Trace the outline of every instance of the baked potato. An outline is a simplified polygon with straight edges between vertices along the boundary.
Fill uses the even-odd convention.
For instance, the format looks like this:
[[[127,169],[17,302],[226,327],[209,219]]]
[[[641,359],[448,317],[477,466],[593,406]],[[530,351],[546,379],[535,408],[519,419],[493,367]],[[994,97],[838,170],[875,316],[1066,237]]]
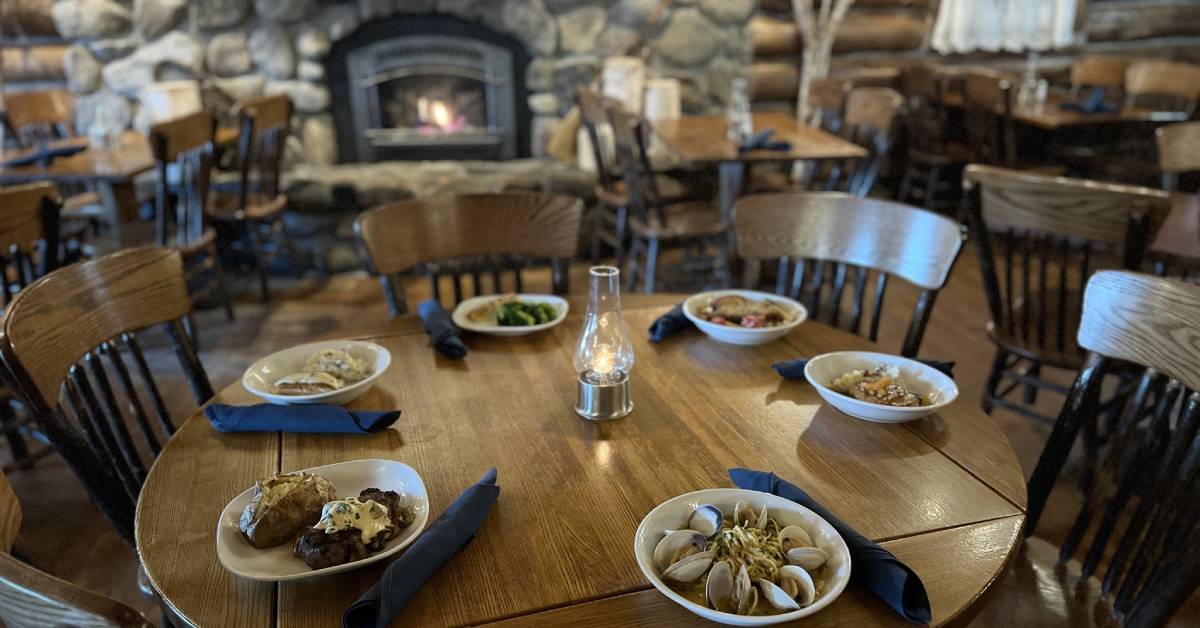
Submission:
[[[337,499],[335,487],[326,479],[316,474],[302,473],[279,474],[257,481],[251,499],[240,517],[240,530],[248,542],[255,548],[263,549],[287,543],[299,536],[304,529],[317,523],[321,516],[323,504]]]

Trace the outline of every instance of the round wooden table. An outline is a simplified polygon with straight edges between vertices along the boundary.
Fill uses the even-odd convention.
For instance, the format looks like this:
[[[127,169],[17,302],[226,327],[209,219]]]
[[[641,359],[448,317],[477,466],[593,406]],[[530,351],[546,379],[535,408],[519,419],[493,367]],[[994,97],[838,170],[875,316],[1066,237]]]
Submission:
[[[771,470],[802,487],[858,531],[880,542],[920,574],[929,592],[935,625],[967,622],[1020,543],[1025,505],[1025,481],[1008,440],[971,399],[963,399],[931,418],[902,426],[857,421],[824,404],[806,382],[781,380],[770,367],[773,362],[835,350],[870,348],[870,342],[813,322],[802,324],[785,340],[757,347],[722,346],[691,329],[655,346],[644,331],[676,298],[626,299],[626,320],[633,334],[637,361],[632,373],[633,414],[618,421],[591,423],[573,414],[576,386],[571,357],[583,307],[555,330],[523,338],[467,337],[470,354],[462,363],[438,358],[417,324],[400,321],[394,333],[373,338],[392,352],[392,367],[355,407],[403,409],[394,428],[374,435],[220,434],[199,414],[190,418],[162,451],[142,490],[137,512],[136,547],[152,583],[179,617],[200,626],[335,626],[346,607],[380,578],[382,564],[331,577],[278,584],[239,580],[218,563],[214,540],[217,517],[227,502],[263,476],[348,460],[385,457],[406,462],[424,476],[434,517],[491,466],[498,467],[501,498],[473,541],[426,584],[397,620],[405,626],[498,625],[701,625],[706,623],[653,590],[636,565],[631,543],[638,523],[651,508],[672,496],[702,488],[731,486],[726,469],[739,466]],[[851,586],[827,609],[803,621],[805,625],[908,625],[870,593]],[[216,396],[224,403],[249,403],[254,400],[236,383]]]

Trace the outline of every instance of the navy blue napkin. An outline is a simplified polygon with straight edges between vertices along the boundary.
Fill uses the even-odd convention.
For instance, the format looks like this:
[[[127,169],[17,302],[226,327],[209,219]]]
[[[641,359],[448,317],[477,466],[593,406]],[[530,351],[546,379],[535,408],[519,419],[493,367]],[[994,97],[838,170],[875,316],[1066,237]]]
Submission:
[[[684,313],[683,308],[683,303],[676,305],[666,313],[655,320],[649,328],[650,340],[655,343],[660,342],[670,335],[692,326],[691,322]]]
[[[773,494],[805,506],[827,521],[845,540],[851,556],[851,582],[869,589],[910,622],[917,624],[928,624],[931,620],[931,608],[927,593],[921,580],[913,571],[889,552],[848,526],[799,488],[781,479],[772,473],[740,468],[729,469],[730,480],[740,488]]]
[[[396,560],[387,568],[382,579],[347,609],[343,616],[343,628],[385,628],[425,582],[472,539],[499,496],[500,489],[496,484],[497,471],[493,467],[482,479],[464,491],[448,509],[422,533],[420,537]]]
[[[437,300],[430,299],[421,303],[418,308],[418,313],[427,332],[430,336],[434,347],[440,354],[449,359],[458,360],[464,358],[467,353],[467,349],[458,334],[458,329],[448,314]]]
[[[41,145],[38,149],[3,162],[3,167],[16,167],[34,164],[49,165],[55,158],[69,156],[79,153],[87,148],[86,143],[69,143],[56,146]]]
[[[809,359],[797,359],[774,363],[771,367],[785,379],[804,379],[804,369]],[[952,361],[947,362],[934,360],[918,359],[917,361],[941,372],[953,379],[953,369],[956,363]]]
[[[386,429],[399,418],[401,411],[353,411],[336,405],[285,405],[261,404],[246,406],[235,406],[213,403],[204,408],[204,414],[219,432],[250,432],[279,431],[297,433],[373,433]]]
[[[739,152],[745,152],[755,150],[788,151],[792,150],[792,145],[786,141],[771,141],[771,137],[774,133],[773,129],[767,128],[745,139],[739,148]]]
[[[1063,103],[1061,106],[1063,109],[1075,111],[1082,113],[1114,113],[1119,111],[1119,107],[1105,103],[1106,88],[1102,87],[1095,87],[1084,101],[1080,102],[1071,101]]]

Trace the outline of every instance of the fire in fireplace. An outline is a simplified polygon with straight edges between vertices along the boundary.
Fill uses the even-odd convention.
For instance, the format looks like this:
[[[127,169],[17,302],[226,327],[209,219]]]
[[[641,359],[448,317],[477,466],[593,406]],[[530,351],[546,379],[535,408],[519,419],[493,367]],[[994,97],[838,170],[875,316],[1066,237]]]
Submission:
[[[343,51],[334,50],[330,57],[331,85],[335,92],[334,109],[343,161],[374,161],[396,159],[510,159],[526,154],[528,117],[522,79],[525,53],[519,44],[506,45],[506,37],[487,30],[484,26],[445,16],[397,17],[369,23],[338,45],[347,44]],[[398,23],[406,28],[380,28],[381,24]],[[342,70],[336,78],[334,63]]]

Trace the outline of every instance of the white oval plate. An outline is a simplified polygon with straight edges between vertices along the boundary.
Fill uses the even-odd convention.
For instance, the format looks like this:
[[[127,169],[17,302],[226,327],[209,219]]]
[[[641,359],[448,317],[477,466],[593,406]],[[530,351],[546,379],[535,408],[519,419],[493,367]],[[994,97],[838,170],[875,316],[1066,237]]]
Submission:
[[[567,315],[569,308],[568,302],[563,298],[553,295],[525,294],[506,294],[502,295],[488,295],[471,298],[459,303],[452,313],[452,320],[461,329],[477,333],[505,337],[523,336],[549,329],[561,323]],[[556,318],[546,323],[530,326],[514,326],[482,325],[469,320],[468,313],[492,301],[514,297],[530,303],[548,303],[559,312]]]
[[[370,342],[347,340],[337,340],[295,346],[272,354],[257,361],[246,370],[242,378],[242,385],[249,392],[271,403],[283,405],[316,404],[326,404],[341,405],[351,402],[365,392],[382,374],[389,367],[391,358],[389,351],[380,345]],[[270,389],[279,379],[302,370],[309,356],[326,349],[344,349],[353,357],[367,361],[373,368],[372,374],[364,380],[334,391],[308,395],[283,395],[272,393]]]
[[[794,620],[814,614],[832,603],[848,585],[851,569],[851,558],[845,541],[831,525],[811,510],[784,498],[766,493],[741,489],[719,488],[696,491],[675,497],[659,505],[644,517],[635,533],[634,550],[637,562],[643,573],[653,586],[670,599],[693,613],[710,620],[728,625],[745,626],[765,626]],[[724,513],[731,513],[736,503],[743,500],[760,510],[765,504],[771,513],[782,525],[799,525],[809,533],[816,545],[830,554],[826,569],[825,591],[812,605],[793,612],[763,616],[744,616],[722,612],[691,602],[665,585],[654,568],[652,558],[654,548],[664,535],[664,531],[683,528],[687,518],[698,504],[711,504],[718,507]]]
[[[783,337],[807,318],[807,309],[795,300],[774,294],[748,290],[716,290],[696,294],[685,300],[683,308],[685,315],[694,325],[711,338],[720,342],[737,345],[758,345],[773,341]],[[775,302],[791,313],[794,321],[774,327],[750,328],[732,327],[707,321],[696,315],[697,311],[706,305],[713,298],[727,295],[737,295],[756,300],[767,300]]]
[[[952,403],[960,394],[954,380],[943,373],[918,361],[894,355],[868,352],[845,351],[823,354],[810,359],[805,368],[805,377],[825,401],[844,413],[862,420],[883,423],[901,423],[919,419],[929,415]],[[862,401],[829,389],[827,384],[848,371],[873,368],[880,365],[899,367],[903,379],[912,392],[925,396],[934,394],[937,402],[929,406],[913,407],[896,407]]]
[[[251,499],[253,486],[233,499],[223,510],[218,521],[216,533],[217,554],[222,565],[231,572],[246,579],[262,581],[283,581],[304,579],[343,572],[361,567],[392,555],[413,542],[426,526],[429,514],[428,496],[422,479],[412,467],[393,460],[369,459],[338,463],[303,470],[324,477],[334,485],[339,498],[356,496],[363,490],[370,487],[402,493],[415,512],[415,520],[380,551],[357,561],[317,570],[310,570],[302,559],[292,556],[292,542],[266,549],[256,549],[245,540],[240,531],[239,523],[242,512]]]

